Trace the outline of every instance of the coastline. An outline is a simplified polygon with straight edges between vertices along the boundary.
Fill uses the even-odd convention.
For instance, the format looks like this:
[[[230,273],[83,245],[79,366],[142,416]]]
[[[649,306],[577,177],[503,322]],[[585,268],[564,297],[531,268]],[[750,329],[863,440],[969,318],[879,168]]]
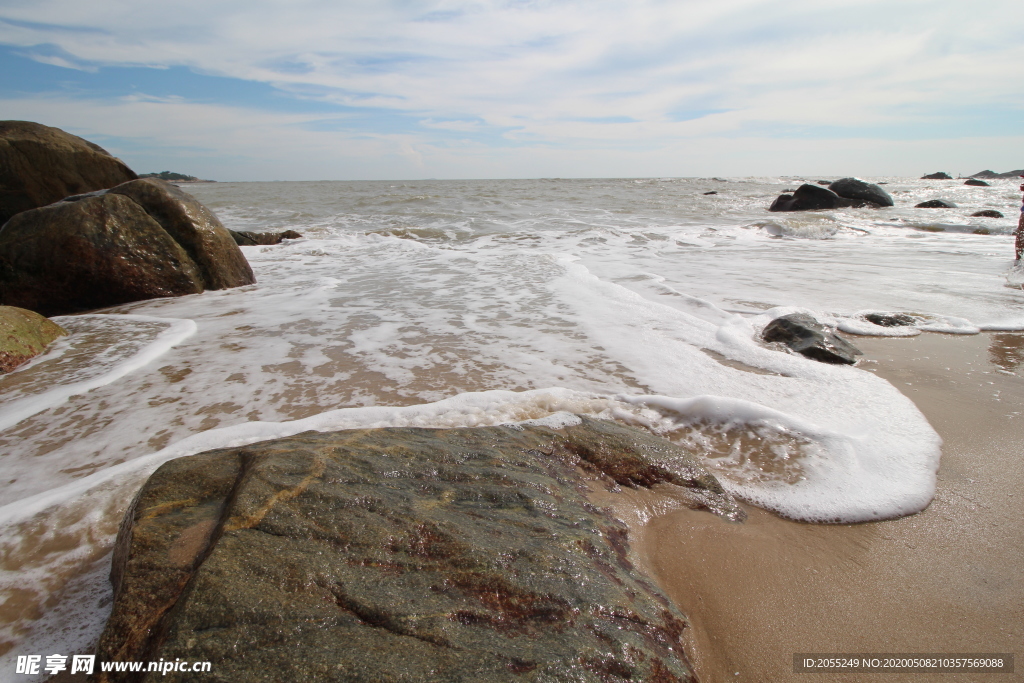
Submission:
[[[1024,475],[1019,456],[1024,439],[1024,334],[964,335],[925,334],[911,338],[855,338],[854,343],[866,353],[859,365],[883,377],[914,401],[945,441],[935,498],[925,511],[896,520],[848,525],[818,525],[789,521],[749,505],[746,524],[731,524],[704,512],[681,509],[657,516],[658,501],[634,495],[612,504],[631,527],[631,544],[639,562],[692,621],[687,650],[702,681],[848,681],[862,674],[794,674],[794,653],[1012,653],[1024,639],[1024,583],[1017,570],[1024,562],[1018,506]],[[946,673],[943,681],[977,681],[978,674]],[[919,673],[889,674],[886,681],[921,680]],[[1019,674],[1002,674],[994,680],[1023,680]]]

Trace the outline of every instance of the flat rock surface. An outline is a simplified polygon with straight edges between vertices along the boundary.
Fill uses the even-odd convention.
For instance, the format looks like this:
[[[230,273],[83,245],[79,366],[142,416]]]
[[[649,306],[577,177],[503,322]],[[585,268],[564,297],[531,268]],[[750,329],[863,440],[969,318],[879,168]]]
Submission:
[[[629,562],[625,527],[586,501],[587,483],[611,487],[674,484],[691,495],[695,505],[735,519],[743,513],[712,477],[676,446],[648,433],[582,417],[579,424],[561,427],[509,426],[441,430],[402,428],[313,433],[182,458],[164,464],[145,484],[127,514],[116,545],[112,574],[116,602],[99,646],[99,660],[210,660],[214,667],[203,681],[689,681],[693,678],[680,646],[686,618]],[[100,675],[99,680],[183,681],[188,674]]]
[[[67,196],[109,188],[136,178],[136,174],[124,163],[99,146],[59,129],[28,121],[0,121],[0,227],[17,213],[53,203]]]

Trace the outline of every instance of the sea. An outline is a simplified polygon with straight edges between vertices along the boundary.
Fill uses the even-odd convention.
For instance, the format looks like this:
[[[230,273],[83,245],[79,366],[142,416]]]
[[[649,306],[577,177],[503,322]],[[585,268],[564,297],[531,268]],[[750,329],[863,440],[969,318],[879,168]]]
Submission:
[[[370,181],[201,183],[182,185],[235,231],[298,231],[304,237],[271,246],[242,247],[258,281],[251,286],[137,303],[55,319],[71,333],[34,361],[0,379],[0,679],[4,680],[18,655],[88,652],[111,610],[110,553],[124,511],[149,473],[171,458],[308,431],[391,426],[455,427],[536,421],[557,425],[581,413],[647,429],[688,447],[737,497],[785,517],[819,524],[884,520],[921,511],[933,497],[942,441],[911,401],[864,365],[828,366],[759,339],[769,321],[788,313],[808,313],[856,344],[857,337],[1024,331],[1024,274],[1013,264],[1013,238],[1021,203],[1016,179],[994,179],[989,187],[964,186],[963,181],[870,177],[894,197],[895,207],[770,214],[766,209],[777,195],[818,177]],[[906,313],[914,324],[883,328],[864,317],[869,313]],[[917,209],[916,203],[940,197],[957,208]],[[983,208],[999,210],[1006,218],[971,217]]]

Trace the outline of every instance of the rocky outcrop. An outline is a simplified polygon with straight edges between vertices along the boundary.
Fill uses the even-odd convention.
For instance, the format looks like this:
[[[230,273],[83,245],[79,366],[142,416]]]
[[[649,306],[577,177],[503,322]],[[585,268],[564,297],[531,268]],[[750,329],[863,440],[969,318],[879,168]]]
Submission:
[[[715,480],[675,445],[632,429],[586,418],[569,427],[511,426],[441,430],[404,428],[308,433],[238,448],[217,450],[168,462],[152,475],[130,507],[118,535],[111,576],[115,591],[113,610],[99,644],[99,660],[210,660],[214,669],[203,681],[693,681],[680,645],[686,618],[630,564],[625,527],[587,502],[585,484],[636,487],[670,483],[726,516],[740,514]],[[99,681],[185,681],[187,674],[129,676],[107,673]]]
[[[292,230],[288,230],[281,232],[263,232],[237,231],[229,231],[237,246],[244,246],[274,245],[279,244],[286,239],[297,239],[303,236],[299,233]]]
[[[762,330],[762,339],[767,342],[779,342],[805,357],[822,362],[833,364],[855,364],[857,355],[862,355],[860,351],[848,342],[827,329],[811,316],[804,314],[790,314],[773,320]]]
[[[982,210],[971,214],[971,217],[1003,218],[1004,216],[1001,212],[994,210],[988,209],[990,210]]]
[[[982,180],[974,178],[968,178],[964,183],[964,185],[969,186],[989,187],[990,184]]]
[[[7,373],[36,356],[42,353],[51,342],[67,333],[62,327],[35,312],[11,306],[0,306],[0,374]]]
[[[915,205],[915,208],[957,208],[956,204],[942,199],[933,199]]]
[[[0,303],[22,307],[48,315],[70,313],[151,298],[182,295],[254,283],[253,272],[231,236],[212,213],[191,196],[165,181],[149,179],[130,181],[107,191],[69,197],[58,203],[17,214],[0,231]]]
[[[829,189],[841,197],[852,200],[869,202],[879,206],[894,206],[893,199],[887,192],[877,185],[852,177],[848,177],[834,181],[829,185]]]
[[[944,172],[938,172],[922,176],[921,179],[953,179],[950,175]]]
[[[17,213],[50,204],[70,195],[106,189],[136,178],[136,174],[124,163],[93,143],[55,128],[27,121],[0,121],[0,227]]]

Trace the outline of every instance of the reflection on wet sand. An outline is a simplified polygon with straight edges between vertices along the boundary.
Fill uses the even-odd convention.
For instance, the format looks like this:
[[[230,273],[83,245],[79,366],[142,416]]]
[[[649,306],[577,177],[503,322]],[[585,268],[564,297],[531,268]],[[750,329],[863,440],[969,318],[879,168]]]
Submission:
[[[1024,334],[1016,333],[999,333],[991,335],[989,348],[990,362],[999,368],[1009,372],[1014,372],[1017,367],[1024,363]]]

